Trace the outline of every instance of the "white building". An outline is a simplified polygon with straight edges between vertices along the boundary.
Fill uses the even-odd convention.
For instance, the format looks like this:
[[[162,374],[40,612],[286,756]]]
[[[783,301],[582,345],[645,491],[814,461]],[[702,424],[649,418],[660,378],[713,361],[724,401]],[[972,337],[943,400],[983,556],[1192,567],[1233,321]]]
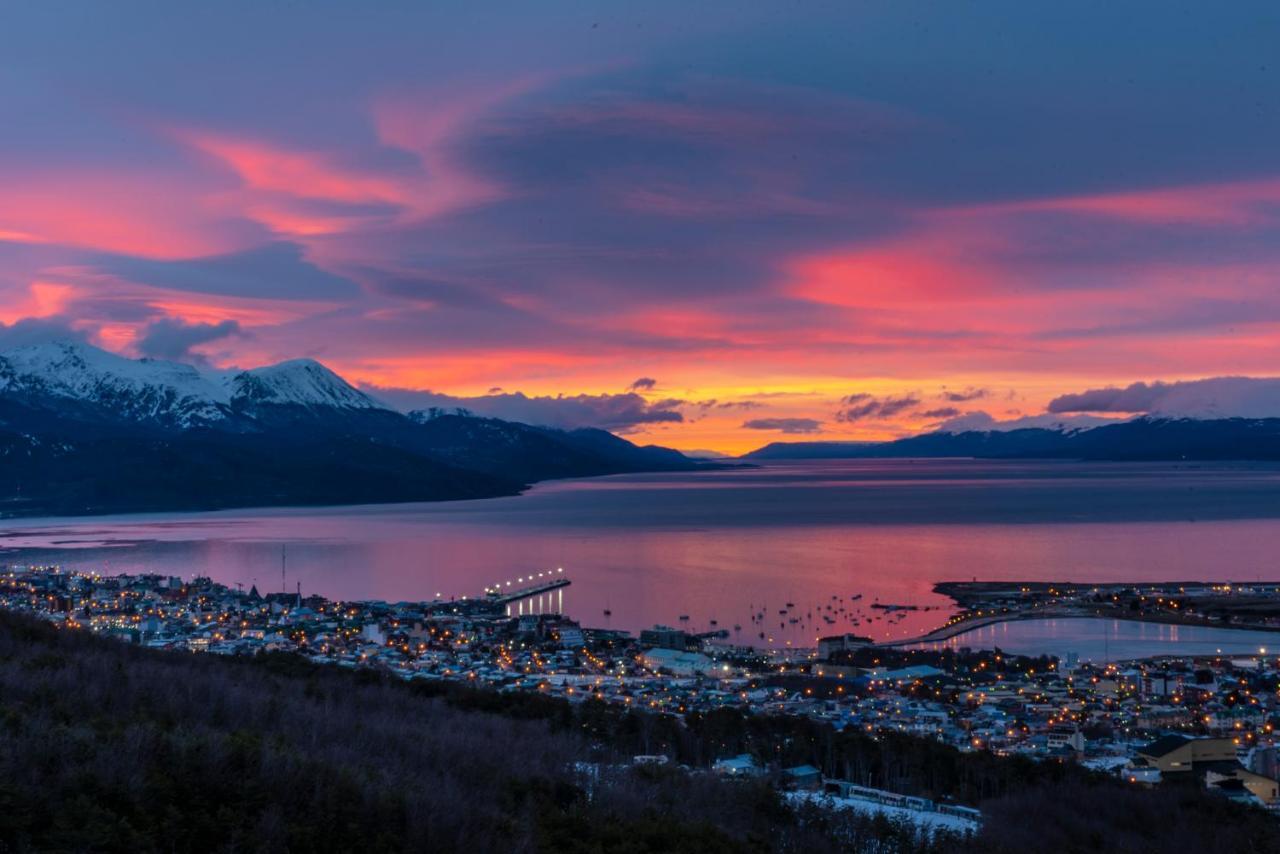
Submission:
[[[651,670],[665,670],[677,675],[709,674],[716,669],[715,662],[703,654],[667,649],[655,648],[645,652],[642,659],[645,666]]]

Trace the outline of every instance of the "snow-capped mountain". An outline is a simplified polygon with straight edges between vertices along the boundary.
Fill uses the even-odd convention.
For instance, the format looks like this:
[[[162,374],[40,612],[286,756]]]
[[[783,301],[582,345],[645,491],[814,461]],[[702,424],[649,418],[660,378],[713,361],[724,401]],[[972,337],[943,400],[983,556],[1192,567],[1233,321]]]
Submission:
[[[224,387],[228,390],[231,404],[249,403],[313,407],[317,406],[357,410],[386,409],[382,404],[353,387],[335,373],[316,361],[308,359],[297,359],[255,369],[225,374]]]
[[[466,499],[515,494],[536,480],[638,471],[681,470],[699,466],[671,450],[638,447],[602,431],[560,431],[454,413],[420,422],[381,404],[315,361],[302,359],[249,370],[219,371],[158,360],[125,358],[79,342],[59,341],[0,353],[0,515],[72,514],[150,510],[187,510],[242,506],[327,504]]]
[[[1117,417],[1100,417],[1087,414],[1062,414],[1050,413],[999,420],[984,412],[972,412],[948,419],[936,428],[937,432],[954,434],[977,431],[988,432],[1007,432],[1029,429],[1041,429],[1062,432],[1076,432],[1119,423],[1129,419]]]
[[[80,412],[96,410],[102,417],[172,428],[222,425],[264,406],[300,408],[311,411],[366,411],[386,408],[313,360],[301,359],[249,370],[219,371],[155,359],[132,360],[77,341],[57,341],[22,347],[0,353],[0,398],[17,399],[46,409],[73,406]]]
[[[164,426],[186,427],[223,421],[229,414],[229,398],[224,381],[188,365],[147,359],[133,360],[77,342],[59,341],[17,348],[0,354],[0,395],[11,398],[17,397],[47,407],[70,403],[99,409],[122,420],[155,422]]]

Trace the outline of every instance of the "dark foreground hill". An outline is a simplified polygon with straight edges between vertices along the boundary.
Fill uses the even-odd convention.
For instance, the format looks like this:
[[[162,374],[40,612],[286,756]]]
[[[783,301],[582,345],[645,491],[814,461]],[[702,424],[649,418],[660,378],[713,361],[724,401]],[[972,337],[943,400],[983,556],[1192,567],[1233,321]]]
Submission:
[[[261,852],[433,851],[678,852],[788,851],[965,852],[1235,852],[1280,850],[1280,828],[1269,816],[1187,790],[1140,791],[1069,766],[962,753],[934,742],[902,736],[872,737],[798,719],[746,717],[732,710],[678,720],[587,702],[575,705],[535,695],[496,694],[439,683],[408,683],[367,670],[347,671],[288,656],[235,659],[145,650],[0,612],[0,851]],[[977,838],[924,835],[878,816],[788,808],[767,783],[727,783],[699,771],[625,765],[632,753],[664,753],[697,769],[714,757],[743,750],[786,764],[807,761],[871,784],[980,804],[988,818]]]

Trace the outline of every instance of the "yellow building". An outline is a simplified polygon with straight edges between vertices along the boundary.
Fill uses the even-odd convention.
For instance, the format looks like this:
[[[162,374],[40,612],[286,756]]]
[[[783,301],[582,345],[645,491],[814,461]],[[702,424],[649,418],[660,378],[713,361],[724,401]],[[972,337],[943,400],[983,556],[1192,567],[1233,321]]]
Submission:
[[[1270,805],[1280,799],[1280,783],[1266,776],[1241,768],[1220,772],[1211,770],[1206,772],[1205,781],[1206,786],[1211,788],[1217,786],[1225,788],[1222,784],[1236,782],[1265,805]]]
[[[1163,737],[1138,750],[1136,755],[1146,761],[1148,765],[1159,769],[1162,775],[1193,772],[1201,763],[1237,762],[1236,748],[1232,738],[1204,738],[1194,739],[1173,735]]]

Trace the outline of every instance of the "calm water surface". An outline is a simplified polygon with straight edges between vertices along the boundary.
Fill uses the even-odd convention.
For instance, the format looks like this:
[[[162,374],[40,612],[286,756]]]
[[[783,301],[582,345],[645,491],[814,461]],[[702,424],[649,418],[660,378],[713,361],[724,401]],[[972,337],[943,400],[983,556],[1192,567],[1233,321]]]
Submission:
[[[991,649],[997,647],[1009,653],[1030,655],[1049,654],[1063,658],[1074,651],[1082,661],[1105,662],[1168,655],[1255,655],[1265,649],[1274,654],[1280,647],[1280,633],[1223,629],[1209,627],[1165,625],[1146,622],[1089,618],[1071,618],[1021,621],[986,626],[956,636],[944,642],[920,645],[924,648],[952,648]]]
[[[706,631],[714,620],[741,642],[808,645],[820,634],[851,630],[881,638],[914,636],[944,620],[951,602],[930,592],[935,581],[954,579],[1158,580],[1247,580],[1280,578],[1280,469],[1274,466],[897,460],[777,464],[716,472],[622,476],[542,484],[523,496],[481,501],[310,509],[278,509],[60,519],[6,520],[0,530],[9,563],[44,561],[106,572],[157,571],[280,590],[282,545],[288,554],[286,587],[343,599],[414,600],[479,594],[486,585],[561,566],[574,583],[564,591],[564,610],[587,624],[635,630],[660,621]],[[933,609],[886,614],[868,607],[875,601]]]

